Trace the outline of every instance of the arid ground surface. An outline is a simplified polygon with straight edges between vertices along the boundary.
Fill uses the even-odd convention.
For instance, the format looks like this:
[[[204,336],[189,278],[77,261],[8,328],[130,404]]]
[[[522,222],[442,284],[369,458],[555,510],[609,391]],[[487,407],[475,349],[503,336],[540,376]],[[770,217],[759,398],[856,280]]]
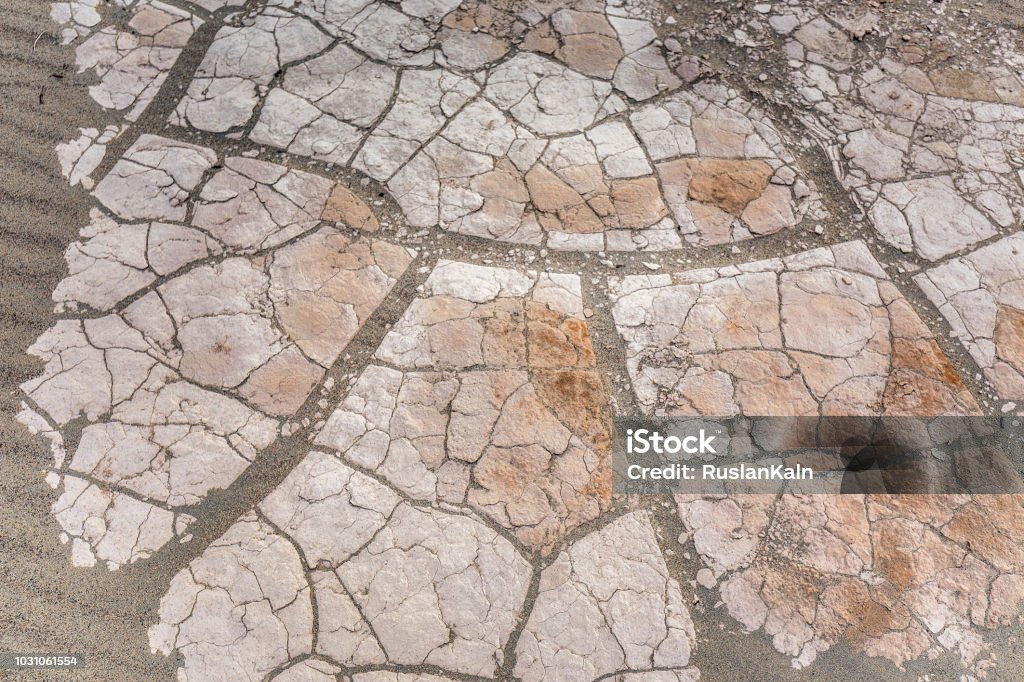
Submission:
[[[78,671],[1,672],[3,679],[385,681],[502,680],[1021,680],[1024,500],[1010,495],[617,496],[611,491],[610,420],[614,415],[1020,415],[1024,395],[1024,43],[1019,2],[663,3],[641,0],[521,2],[318,0],[76,0],[52,3],[11,0],[3,11],[0,237],[0,421],[0,651],[83,653],[88,665]]]

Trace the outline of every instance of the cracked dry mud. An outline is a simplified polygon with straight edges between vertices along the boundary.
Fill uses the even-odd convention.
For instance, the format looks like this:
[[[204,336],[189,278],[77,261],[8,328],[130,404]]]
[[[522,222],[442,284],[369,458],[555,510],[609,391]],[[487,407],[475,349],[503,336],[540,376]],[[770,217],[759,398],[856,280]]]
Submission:
[[[39,375],[25,382],[19,420],[50,446],[54,515],[75,571],[178,558],[148,633],[152,653],[175,656],[179,679],[393,682],[493,679],[654,682],[747,679],[716,651],[759,650],[757,679],[1020,679],[1019,645],[1024,597],[1024,500],[1017,496],[745,495],[626,497],[611,493],[611,417],[618,415],[881,415],[1018,414],[1024,385],[1024,42],[1013,14],[956,2],[841,4],[804,0],[736,6],[635,0],[526,2],[318,0],[72,0],[51,5],[82,81],[107,116],[56,149],[63,175],[94,197],[89,221],[66,251],[67,275],[53,291],[56,320],[27,351],[42,361]],[[263,494],[247,503],[254,476]]]

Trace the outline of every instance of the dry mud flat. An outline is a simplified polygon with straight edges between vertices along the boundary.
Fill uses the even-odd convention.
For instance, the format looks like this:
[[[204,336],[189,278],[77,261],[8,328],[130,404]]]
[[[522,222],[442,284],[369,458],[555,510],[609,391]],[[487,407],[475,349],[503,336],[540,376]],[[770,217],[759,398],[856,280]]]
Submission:
[[[80,651],[89,662],[78,678],[315,681],[825,679],[1016,679],[1024,581],[1024,501],[1015,496],[843,495],[619,497],[610,488],[611,417],[618,415],[898,415],[1017,414],[1024,395],[1024,48],[1011,11],[953,3],[843,5],[799,1],[738,6],[623,2],[481,4],[451,0],[283,2],[86,0],[14,7],[2,36],[12,63],[7,101],[3,307],[10,348],[5,350],[4,551],[12,588],[2,597],[8,649]]]

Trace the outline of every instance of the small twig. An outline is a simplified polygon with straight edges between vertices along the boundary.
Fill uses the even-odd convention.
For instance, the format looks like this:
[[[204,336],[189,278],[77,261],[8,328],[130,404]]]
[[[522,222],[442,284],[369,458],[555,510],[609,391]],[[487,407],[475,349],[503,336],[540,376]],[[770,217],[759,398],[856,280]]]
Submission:
[[[32,46],[32,51],[34,51],[39,41],[42,37],[42,36],[46,34],[46,31],[41,31],[37,36]]]

